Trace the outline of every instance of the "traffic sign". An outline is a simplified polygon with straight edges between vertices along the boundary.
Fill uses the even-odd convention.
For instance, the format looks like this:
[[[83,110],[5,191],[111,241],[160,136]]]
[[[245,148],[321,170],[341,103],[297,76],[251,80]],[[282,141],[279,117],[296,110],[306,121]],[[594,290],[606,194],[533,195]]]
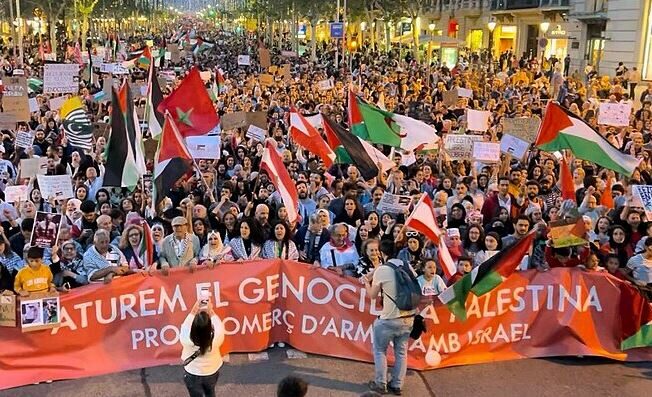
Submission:
[[[340,22],[334,22],[330,23],[330,36],[331,38],[340,39],[344,38],[344,23]]]

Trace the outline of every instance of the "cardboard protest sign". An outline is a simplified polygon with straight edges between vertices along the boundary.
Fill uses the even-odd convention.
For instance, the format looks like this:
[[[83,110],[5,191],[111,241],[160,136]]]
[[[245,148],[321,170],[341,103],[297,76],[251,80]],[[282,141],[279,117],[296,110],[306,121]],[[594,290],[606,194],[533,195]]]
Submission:
[[[500,145],[500,149],[502,153],[509,154],[514,158],[523,160],[525,157],[531,144],[521,139],[508,134],[504,134],[501,140]]]
[[[20,309],[21,327],[23,332],[28,332],[58,327],[61,321],[60,310],[60,299],[58,293],[44,293],[42,294],[30,294],[29,297],[20,299]]]
[[[457,91],[455,90],[452,90],[448,91],[444,91],[442,94],[444,106],[451,107],[455,105],[456,105],[458,97]]]
[[[554,248],[561,248],[586,244],[588,242],[584,238],[586,231],[585,225],[582,216],[574,222],[568,222],[562,221],[550,223],[550,229],[549,236],[552,240]]]
[[[15,185],[13,186],[7,186],[4,191],[5,195],[5,201],[8,203],[15,203],[19,201],[24,201],[28,199],[28,192],[29,186],[25,185]]]
[[[492,163],[500,161],[500,143],[488,142],[475,141],[473,144],[473,151],[472,158],[477,161],[485,163]]]
[[[16,128],[17,118],[16,120],[16,115],[11,113],[0,113],[0,130],[13,130]]]
[[[268,68],[268,73],[274,75],[278,72],[279,68],[277,66],[273,65]]]
[[[259,54],[260,64],[262,68],[267,68],[271,66],[271,59],[270,52],[268,49],[264,48],[260,47],[262,48],[259,48]]]
[[[51,248],[56,244],[62,221],[62,214],[51,213],[38,211],[35,218],[30,241],[30,246],[37,246],[43,248]]]
[[[332,89],[334,88],[333,80],[328,79],[317,82],[317,86],[318,90],[322,91]]]
[[[473,141],[482,141],[483,137],[476,135],[469,135],[447,134],[444,140],[444,149],[452,160],[467,160],[472,158],[473,150]]]
[[[384,192],[382,197],[377,207],[377,211],[380,213],[390,213],[401,214],[405,212],[409,207],[412,199],[411,196],[403,195],[397,195],[386,192]]]
[[[644,209],[646,213],[647,219],[652,219],[652,186],[648,185],[632,185],[632,193],[635,199],[638,199]]]
[[[536,139],[541,120],[535,117],[521,117],[519,118],[503,118],[503,133],[511,135],[528,143],[534,143]]]
[[[17,300],[16,296],[12,294],[13,295],[0,295],[0,326],[5,327],[16,327],[17,315]]]
[[[202,81],[206,82],[211,80],[212,78],[212,74],[210,70],[208,71],[201,71],[200,73],[200,77]]]
[[[472,109],[467,109],[467,129],[471,131],[481,131],[483,132],[487,130],[489,126],[489,119],[492,113],[488,111],[480,111]]]
[[[20,162],[20,174],[21,178],[30,178],[37,175],[44,175],[47,170],[47,157],[41,157],[37,158],[22,159]]]
[[[27,84],[25,77],[4,77],[2,80],[4,87],[2,98],[2,107],[4,112],[15,115],[17,121],[30,121],[30,110]]]
[[[67,100],[68,98],[65,96],[60,96],[58,97],[54,97],[49,100],[49,104],[50,110],[54,111],[58,111]]]
[[[270,86],[274,84],[274,77],[270,74],[262,74],[259,76],[259,80],[262,86]]]
[[[249,66],[250,64],[250,56],[248,55],[238,55],[237,61],[238,65],[244,65]]]
[[[158,145],[158,141],[157,141],[153,139],[146,139],[143,143],[144,147],[144,151],[145,159],[148,160],[154,160],[156,152]]]
[[[74,197],[71,180],[69,175],[55,175],[53,176],[37,175],[38,184],[42,195],[44,198],[48,199],[52,197],[60,200]]]
[[[219,159],[221,154],[220,146],[221,144],[221,139],[219,135],[215,135],[211,136],[194,136],[185,138],[185,142],[189,152],[194,159]]]
[[[79,65],[75,64],[44,64],[43,93],[74,93],[76,94],[79,88]]]
[[[628,126],[632,107],[631,103],[607,103],[605,102],[600,104],[598,115],[598,124],[614,126]]]
[[[283,64],[281,68],[278,72],[282,77],[285,82],[292,80],[291,71],[291,65],[289,64]]]
[[[266,129],[260,128],[252,124],[251,125],[250,124],[246,133],[246,137],[253,139],[260,142],[264,142],[265,138],[267,137],[267,133]]]
[[[457,95],[458,97],[467,98],[473,98],[473,89],[459,88],[457,90]]]
[[[266,130],[268,126],[267,121],[267,113],[263,111],[258,111],[256,112],[247,112],[246,117],[247,125],[254,125],[258,127]]]
[[[19,131],[16,133],[15,146],[20,147],[26,149],[30,148],[33,146],[34,136],[31,132],[25,131]]]
[[[222,129],[226,130],[245,127],[247,125],[246,116],[246,112],[242,112],[226,113],[221,117],[221,125]]]

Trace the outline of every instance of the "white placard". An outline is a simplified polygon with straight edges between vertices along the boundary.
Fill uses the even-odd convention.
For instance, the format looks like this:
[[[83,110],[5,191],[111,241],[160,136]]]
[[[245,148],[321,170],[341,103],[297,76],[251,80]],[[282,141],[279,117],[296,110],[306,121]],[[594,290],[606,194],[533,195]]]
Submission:
[[[104,61],[104,57],[99,55],[91,55],[91,59],[93,66],[97,66],[102,64]]]
[[[286,57],[297,57],[297,53],[294,51],[281,51],[281,56]]]
[[[29,102],[28,100],[29,105],[29,109],[30,113],[37,112],[40,110],[40,106],[39,106],[37,98],[29,98]]]
[[[100,65],[100,73],[107,73],[117,75],[125,75],[130,73],[128,68],[124,67],[122,64],[118,63],[103,63],[101,64]]]
[[[327,80],[323,80],[317,83],[317,86],[320,91],[327,90],[335,88],[334,87],[333,81],[329,79],[325,79]]]
[[[16,134],[15,142],[15,146],[20,147],[26,149],[30,148],[33,146],[34,136],[32,133],[24,131],[18,131]]]
[[[468,160],[472,158],[473,150],[473,141],[482,141],[484,137],[477,135],[469,135],[447,134],[444,140],[444,149],[452,160]]]
[[[250,65],[250,56],[248,55],[238,55],[238,65]]]
[[[648,185],[632,185],[632,193],[636,199],[640,200],[640,202],[644,209],[646,213],[647,219],[652,219],[652,186]]]
[[[476,141],[473,145],[473,159],[480,162],[487,163],[500,162],[500,143],[488,142],[484,142]]]
[[[67,100],[68,98],[64,96],[60,96],[62,97],[57,97],[49,99],[49,104],[50,110],[54,111],[58,111]]]
[[[186,145],[190,153],[194,159],[220,159],[220,151],[221,141],[219,135],[207,136],[203,136],[196,136],[186,137],[185,140]]]
[[[56,199],[65,199],[74,197],[71,179],[69,175],[57,175],[53,176],[37,175],[38,184],[43,198],[48,199],[53,196]]]
[[[47,61],[56,62],[57,58],[57,54],[53,52],[51,53],[45,53],[43,56],[44,60]]]
[[[489,126],[489,118],[491,114],[489,111],[480,111],[471,109],[467,109],[467,129],[473,131],[481,131],[483,132],[487,130]]]
[[[600,103],[598,118],[598,124],[614,126],[628,126],[632,107],[631,103]]]
[[[473,89],[459,88],[458,87],[457,92],[458,97],[468,98],[472,98],[473,96]]]
[[[200,78],[205,82],[210,81],[212,77],[212,75],[211,71],[201,71],[200,74]]]
[[[165,51],[164,58],[166,60],[171,60],[172,57],[172,53],[169,51]]]
[[[29,186],[25,185],[17,185],[13,186],[7,186],[4,191],[5,197],[5,201],[8,203],[15,203],[19,201],[27,201],[28,197]]]
[[[44,64],[43,93],[77,93],[79,88],[79,64]]]
[[[502,153],[509,154],[514,158],[519,159],[524,159],[530,146],[530,143],[518,138],[508,134],[504,134],[501,141],[500,145],[500,149]]]
[[[388,213],[403,214],[409,208],[412,199],[411,196],[403,195],[397,195],[386,192],[384,192],[382,197],[377,207],[377,211],[381,214],[386,212]]]
[[[267,131],[264,129],[251,124],[251,126],[250,124],[246,133],[246,137],[253,139],[259,142],[264,142],[264,141],[267,136]]]
[[[44,175],[47,170],[47,157],[41,157],[37,158],[22,159],[20,162],[20,174],[21,178],[30,178],[37,175]]]

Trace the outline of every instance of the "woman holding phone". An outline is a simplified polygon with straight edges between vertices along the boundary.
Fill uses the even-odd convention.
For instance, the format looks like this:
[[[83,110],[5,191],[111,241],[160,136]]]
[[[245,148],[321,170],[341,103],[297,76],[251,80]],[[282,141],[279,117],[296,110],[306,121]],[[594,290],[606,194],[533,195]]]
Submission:
[[[223,342],[225,334],[223,323],[214,311],[207,291],[201,291],[200,301],[196,302],[191,311],[182,324],[180,334],[180,340],[183,347],[181,357],[184,370],[184,382],[188,390],[190,397],[215,397],[215,386],[219,377],[219,370],[223,363],[222,357],[219,349]]]

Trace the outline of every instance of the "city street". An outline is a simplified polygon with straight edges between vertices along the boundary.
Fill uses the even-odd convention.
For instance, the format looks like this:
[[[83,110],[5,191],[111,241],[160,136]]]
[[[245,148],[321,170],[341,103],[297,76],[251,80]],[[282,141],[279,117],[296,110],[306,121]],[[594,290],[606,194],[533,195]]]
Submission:
[[[419,397],[442,396],[553,396],[557,397],[606,396],[646,396],[652,387],[652,363],[622,363],[596,358],[554,358],[550,359],[530,359],[450,368],[424,372],[408,371],[403,395]],[[275,396],[275,384],[287,374],[299,375],[310,383],[309,396],[356,396],[366,391],[365,383],[373,375],[373,366],[369,364],[310,355],[306,358],[287,358],[287,349],[268,349],[269,360],[251,361],[247,354],[231,355],[230,362],[223,367],[217,388],[217,396]],[[180,396],[187,395],[181,379],[181,369],[176,366],[162,366],[97,377],[35,385],[2,391],[0,397],[13,397],[44,396],[53,397],[76,396],[111,397],[146,396]]]

